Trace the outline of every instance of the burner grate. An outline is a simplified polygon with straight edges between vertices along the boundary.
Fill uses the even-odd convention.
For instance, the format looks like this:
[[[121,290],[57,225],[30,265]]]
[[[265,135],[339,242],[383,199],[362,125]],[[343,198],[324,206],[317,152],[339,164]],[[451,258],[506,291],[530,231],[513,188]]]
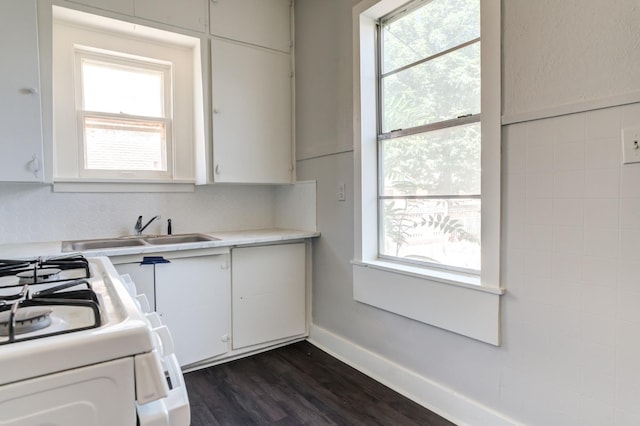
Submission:
[[[27,283],[58,282],[67,280],[70,278],[59,277],[58,274],[62,271],[67,271],[74,270],[77,278],[91,278],[88,260],[83,256],[79,254],[72,254],[58,257],[40,258],[25,260],[14,260],[0,259],[0,277],[13,276],[19,276],[21,281],[17,284],[13,284],[0,286],[0,288],[17,287]]]
[[[0,328],[5,327],[7,331],[6,335],[9,339],[0,342],[0,345],[64,334],[100,327],[102,324],[99,305],[96,294],[91,290],[76,290],[67,292],[50,294],[45,297],[39,297],[23,300],[7,305],[0,305],[0,313],[9,311],[8,320],[6,322],[0,322]],[[92,323],[87,325],[62,330],[58,330],[49,333],[45,332],[36,335],[24,336],[18,332],[21,325],[21,321],[18,317],[21,308],[37,307],[44,308],[50,308],[54,311],[56,306],[71,307],[75,307],[83,309],[90,309],[92,316]]]
[[[0,340],[1,345],[100,327],[102,323],[98,298],[91,285],[89,263],[81,254],[52,258],[39,258],[31,260],[0,260],[0,276],[19,275],[21,282],[17,284],[11,284],[2,288],[18,287],[14,293],[0,295],[0,336],[5,336],[6,340]],[[81,324],[48,332],[47,328],[51,322],[50,313],[57,309],[82,309],[88,319]],[[79,271],[80,278],[60,278],[57,273],[71,269]],[[31,291],[33,286],[53,283],[59,284],[37,291]]]

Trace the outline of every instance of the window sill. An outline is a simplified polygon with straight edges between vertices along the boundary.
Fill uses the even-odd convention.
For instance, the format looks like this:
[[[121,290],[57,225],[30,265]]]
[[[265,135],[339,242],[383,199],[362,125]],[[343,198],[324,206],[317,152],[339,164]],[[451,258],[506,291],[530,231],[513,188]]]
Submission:
[[[128,182],[116,181],[56,181],[53,185],[53,192],[68,193],[162,193],[185,192],[195,192],[195,187],[194,181],[181,181],[147,182],[135,181]]]
[[[500,298],[505,289],[481,286],[479,277],[448,272],[442,272],[377,260],[371,261],[352,260],[354,280],[354,300],[430,325],[494,345],[500,346]]]
[[[350,263],[354,265],[368,267],[380,270],[432,281],[467,288],[472,290],[485,292],[500,295],[504,294],[505,290],[502,288],[496,288],[482,285],[479,275],[452,272],[426,268],[382,260],[372,260],[362,261],[354,260]]]

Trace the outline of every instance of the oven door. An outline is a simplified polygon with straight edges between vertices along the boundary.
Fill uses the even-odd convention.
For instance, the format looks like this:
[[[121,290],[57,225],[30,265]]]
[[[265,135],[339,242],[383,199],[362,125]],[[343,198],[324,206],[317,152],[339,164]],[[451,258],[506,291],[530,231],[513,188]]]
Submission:
[[[183,376],[175,355],[164,356],[163,363],[166,369],[165,372],[169,386],[169,390],[166,397],[143,404],[137,404],[138,426],[188,426],[190,423],[190,409],[188,397]]]
[[[134,367],[133,357],[129,357],[75,369],[0,386],[0,424],[15,426],[99,426],[136,425],[135,387],[133,371]]]

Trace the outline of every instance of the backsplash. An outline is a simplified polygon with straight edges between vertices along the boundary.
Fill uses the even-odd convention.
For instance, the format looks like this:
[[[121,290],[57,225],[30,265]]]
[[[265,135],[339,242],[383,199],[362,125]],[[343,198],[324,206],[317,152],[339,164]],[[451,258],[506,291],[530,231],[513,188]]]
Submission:
[[[144,232],[150,234],[167,233],[167,219],[172,219],[173,233],[200,232],[266,228],[274,226],[276,213],[275,200],[276,186],[215,186],[197,187],[194,193],[53,193],[50,186],[40,185],[0,183],[0,243],[32,242],[87,238],[96,238],[129,235],[133,233],[133,227],[138,216],[142,214],[144,222],[156,215],[162,215],[161,220],[154,221]]]

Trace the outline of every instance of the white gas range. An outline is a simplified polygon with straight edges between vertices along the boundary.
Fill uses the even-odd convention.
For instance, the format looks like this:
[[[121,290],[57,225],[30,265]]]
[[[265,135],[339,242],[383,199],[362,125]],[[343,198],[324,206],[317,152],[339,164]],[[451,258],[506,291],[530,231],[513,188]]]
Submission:
[[[56,426],[111,426],[144,425],[182,426],[190,423],[189,403],[182,373],[174,354],[171,335],[155,313],[144,312],[145,302],[143,297],[135,296],[135,286],[127,276],[120,277],[108,258],[85,258],[79,255],[21,260],[0,260],[0,425],[33,426],[39,425]]]

